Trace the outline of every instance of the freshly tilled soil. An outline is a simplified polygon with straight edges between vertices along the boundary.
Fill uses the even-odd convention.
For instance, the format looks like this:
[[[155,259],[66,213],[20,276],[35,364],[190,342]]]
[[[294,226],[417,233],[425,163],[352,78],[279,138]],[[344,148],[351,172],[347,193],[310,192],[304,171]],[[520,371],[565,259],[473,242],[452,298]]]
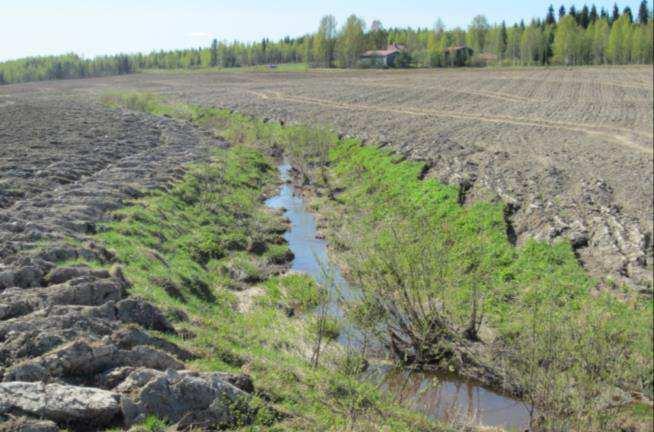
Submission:
[[[239,382],[251,383],[247,377],[216,373],[200,374],[184,370],[184,361],[194,358],[194,354],[148,332],[177,333],[173,325],[157,307],[142,299],[128,296],[129,284],[111,252],[91,240],[98,223],[110,219],[110,212],[150,189],[165,188],[183,175],[186,163],[207,160],[212,147],[225,145],[186,123],[142,114],[111,110],[95,102],[62,96],[46,97],[22,94],[0,109],[0,385],[0,430],[58,430],[61,426],[74,430],[96,430],[111,426],[129,426],[151,414],[185,425],[182,429],[229,420],[229,407],[217,414],[211,403],[243,395]],[[78,264],[65,264],[80,259],[112,265],[111,271],[94,269]],[[192,404],[180,389],[192,388],[197,392]],[[177,407],[175,411],[160,412],[168,405]]]

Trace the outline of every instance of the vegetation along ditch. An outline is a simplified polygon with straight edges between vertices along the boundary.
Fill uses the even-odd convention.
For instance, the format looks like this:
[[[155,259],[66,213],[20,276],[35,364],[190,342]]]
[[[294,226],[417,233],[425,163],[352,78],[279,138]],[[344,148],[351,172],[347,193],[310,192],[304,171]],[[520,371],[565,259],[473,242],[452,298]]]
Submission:
[[[247,369],[259,390],[257,423],[301,430],[337,425],[361,430],[384,423],[393,430],[434,430],[432,420],[403,406],[398,393],[380,391],[380,380],[362,378],[377,365],[375,352],[365,342],[354,350],[332,341],[339,338],[341,322],[329,313],[334,298],[328,294],[334,278],[324,277],[320,286],[308,275],[287,272],[293,255],[281,236],[287,229],[280,215],[267,210],[261,196],[272,197],[277,183],[274,161],[284,155],[292,166],[296,193],[302,193],[331,249],[329,256],[359,293],[336,302],[347,318],[369,340],[380,341],[387,349],[394,364],[404,368],[435,372],[442,383],[445,372],[523,400],[532,417],[531,427],[544,430],[605,430],[647,424],[652,396],[652,304],[635,298],[626,303],[595,289],[596,284],[578,263],[570,244],[529,241],[515,248],[507,237],[503,203],[478,201],[461,207],[458,189],[421,176],[424,164],[404,160],[401,156],[348,137],[340,138],[325,128],[267,122],[218,109],[166,103],[153,96],[138,94],[107,95],[107,104],[188,120],[225,138],[233,147],[218,152],[210,164],[190,171],[174,188],[139,200],[123,211],[98,235],[126,264],[124,272],[143,296],[159,304],[183,310],[192,318],[184,325],[196,337],[174,341],[202,355],[192,361],[197,368],[229,371]]]
[[[360,378],[374,382],[396,398],[404,400],[407,405],[427,416],[447,421],[468,424],[523,429],[529,426],[529,409],[519,401],[494,392],[475,383],[447,373],[437,373],[395,367],[384,360],[388,357],[388,351],[367,341],[363,332],[348,321],[341,304],[351,302],[359,298],[359,292],[347,282],[337,265],[331,262],[328,257],[327,243],[318,232],[315,217],[309,210],[301,188],[292,184],[291,166],[284,162],[279,166],[280,176],[283,182],[278,194],[266,201],[267,206],[284,209],[284,215],[290,222],[290,228],[284,235],[294,256],[290,270],[309,275],[326,288],[328,297],[325,306],[325,318],[338,319],[340,332],[336,340],[348,350],[359,350],[367,347],[366,359],[370,362],[361,373]],[[316,312],[319,320],[322,309],[318,308]]]

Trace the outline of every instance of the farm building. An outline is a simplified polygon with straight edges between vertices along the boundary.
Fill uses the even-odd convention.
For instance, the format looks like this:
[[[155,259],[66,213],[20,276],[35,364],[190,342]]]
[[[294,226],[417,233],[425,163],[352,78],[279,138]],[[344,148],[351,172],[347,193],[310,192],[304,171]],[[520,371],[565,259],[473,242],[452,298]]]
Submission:
[[[391,67],[395,65],[396,58],[401,52],[405,51],[405,46],[393,43],[384,50],[372,50],[364,52],[361,56],[361,61],[363,65],[373,67]]]
[[[463,66],[466,64],[467,60],[471,58],[474,52],[473,50],[466,45],[460,45],[447,48],[444,50],[445,58],[446,63],[452,66]]]

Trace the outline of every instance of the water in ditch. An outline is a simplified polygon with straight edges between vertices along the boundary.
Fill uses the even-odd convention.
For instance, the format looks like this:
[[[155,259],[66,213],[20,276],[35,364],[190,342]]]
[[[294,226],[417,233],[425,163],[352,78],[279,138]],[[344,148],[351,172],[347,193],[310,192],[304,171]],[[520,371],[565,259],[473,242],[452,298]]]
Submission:
[[[366,377],[380,384],[380,388],[391,393],[406,405],[430,417],[450,421],[460,421],[464,423],[505,428],[509,430],[524,430],[528,427],[529,417],[527,409],[521,402],[494,392],[476,384],[452,376],[398,369],[390,366],[372,365],[366,373]],[[331,287],[334,292],[329,305],[329,312],[334,316],[345,319],[337,297],[345,301],[356,297],[356,290],[351,288],[337,267],[329,262],[326,241],[317,237],[315,217],[306,209],[304,200],[290,182],[290,164],[282,163],[279,167],[280,176],[283,182],[277,195],[267,200],[266,204],[272,208],[284,208],[284,215],[290,222],[290,228],[284,235],[295,257],[292,263],[291,270],[308,274],[318,282]],[[338,342],[345,344],[356,344],[361,334],[352,326],[345,323]]]

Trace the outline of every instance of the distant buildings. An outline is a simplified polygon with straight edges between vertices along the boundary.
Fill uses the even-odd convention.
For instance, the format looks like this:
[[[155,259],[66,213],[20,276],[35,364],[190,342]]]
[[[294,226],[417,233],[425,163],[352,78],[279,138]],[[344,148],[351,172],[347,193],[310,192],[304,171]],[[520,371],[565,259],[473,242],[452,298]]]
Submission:
[[[454,66],[463,66],[466,64],[467,60],[471,58],[474,52],[473,50],[466,45],[459,45],[451,47],[445,49],[444,53],[445,59],[445,63]]]
[[[405,46],[393,43],[383,50],[370,50],[363,53],[360,57],[360,65],[364,67],[404,67],[408,65],[406,58],[399,59],[400,56],[408,57],[409,53]],[[455,66],[463,66],[467,64],[469,59],[473,57],[473,50],[466,45],[459,45],[446,48],[442,53],[444,65]]]
[[[395,61],[398,55],[406,50],[404,46],[392,43],[384,50],[372,50],[364,52],[361,56],[361,61],[362,65],[370,67],[391,67],[395,66]]]

